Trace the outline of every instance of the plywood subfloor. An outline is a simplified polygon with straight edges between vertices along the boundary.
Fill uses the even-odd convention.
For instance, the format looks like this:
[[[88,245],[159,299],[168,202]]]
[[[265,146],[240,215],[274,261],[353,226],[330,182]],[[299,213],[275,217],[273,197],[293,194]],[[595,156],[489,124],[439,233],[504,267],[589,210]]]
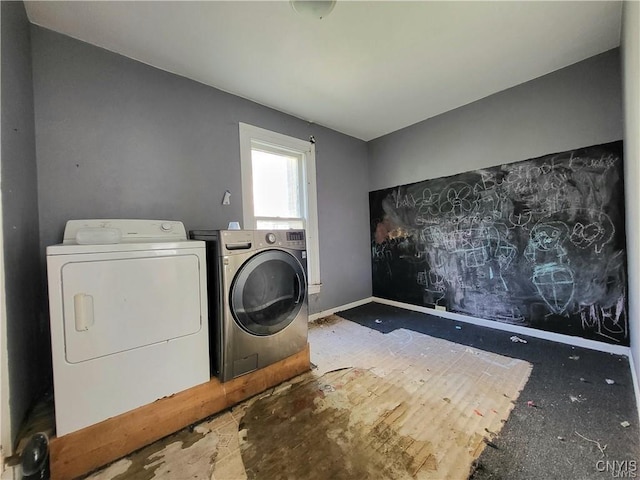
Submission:
[[[466,478],[474,460],[501,429],[531,371],[530,363],[468,347],[407,330],[397,330],[387,335],[331,315],[310,328],[311,359],[317,368],[239,405],[230,411],[157,442],[93,475],[90,479],[173,479],[202,478],[218,480],[301,478],[309,479],[372,478],[405,479]]]

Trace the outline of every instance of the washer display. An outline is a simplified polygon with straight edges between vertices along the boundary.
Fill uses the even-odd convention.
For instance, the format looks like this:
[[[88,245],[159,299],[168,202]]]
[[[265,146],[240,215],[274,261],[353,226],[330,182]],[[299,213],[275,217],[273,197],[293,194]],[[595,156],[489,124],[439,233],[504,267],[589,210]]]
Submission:
[[[303,350],[307,342],[308,318],[306,252],[304,230],[270,231],[246,231],[232,230],[212,231],[191,231],[191,239],[205,240],[207,244],[208,278],[212,368],[223,382],[269,365]]]

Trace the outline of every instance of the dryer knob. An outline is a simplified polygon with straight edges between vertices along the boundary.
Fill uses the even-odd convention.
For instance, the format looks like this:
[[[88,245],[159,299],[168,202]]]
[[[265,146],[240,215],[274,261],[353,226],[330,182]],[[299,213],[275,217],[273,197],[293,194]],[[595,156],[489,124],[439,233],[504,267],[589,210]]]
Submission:
[[[266,242],[269,244],[274,244],[276,241],[276,235],[273,233],[268,233],[266,236]]]
[[[168,222],[165,222],[161,224],[161,229],[166,232],[168,232],[172,230],[172,224]]]

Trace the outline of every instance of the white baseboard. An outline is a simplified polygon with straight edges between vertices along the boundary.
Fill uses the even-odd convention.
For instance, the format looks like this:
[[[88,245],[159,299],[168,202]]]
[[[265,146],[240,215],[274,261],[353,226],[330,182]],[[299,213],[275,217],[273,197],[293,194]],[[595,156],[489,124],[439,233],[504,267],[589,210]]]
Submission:
[[[373,302],[373,297],[369,297],[364,299],[353,302],[317,313],[309,315],[309,322],[313,322],[319,319],[333,314],[336,312],[346,310],[360,306],[369,303]]]
[[[636,371],[634,359],[633,355],[632,350],[630,350],[629,359],[630,366],[633,382],[635,394],[636,404],[638,411],[638,419],[640,422],[640,385],[638,381],[638,372]]]
[[[436,310],[432,308],[413,305],[377,297],[372,297],[373,301],[379,303],[437,316],[454,320],[505,331],[570,345],[630,357],[630,348],[625,346],[615,345],[605,343],[573,336],[544,331],[490,320],[481,319],[451,312]]]

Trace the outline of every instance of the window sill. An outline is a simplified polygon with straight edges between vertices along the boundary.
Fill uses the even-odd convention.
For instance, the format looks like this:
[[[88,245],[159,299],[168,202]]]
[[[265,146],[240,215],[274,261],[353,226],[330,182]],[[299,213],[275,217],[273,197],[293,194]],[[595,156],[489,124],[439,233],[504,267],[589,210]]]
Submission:
[[[309,284],[308,287],[308,294],[311,295],[317,294],[320,293],[322,287],[322,283],[318,283],[320,284]]]

